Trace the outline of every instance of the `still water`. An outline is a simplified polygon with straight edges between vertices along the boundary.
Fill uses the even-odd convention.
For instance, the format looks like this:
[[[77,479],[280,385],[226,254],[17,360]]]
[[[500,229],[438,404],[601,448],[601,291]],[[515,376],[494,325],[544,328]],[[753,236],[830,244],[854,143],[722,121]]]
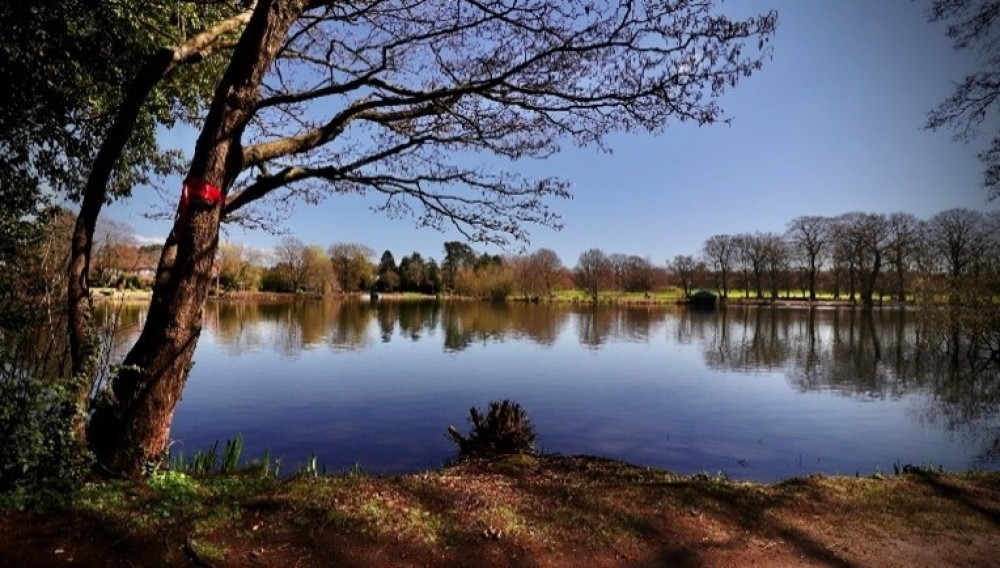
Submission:
[[[245,457],[257,458],[268,448],[290,474],[313,452],[331,473],[359,466],[369,472],[409,472],[438,467],[456,455],[444,432],[450,423],[466,429],[469,406],[485,407],[490,400],[509,398],[520,402],[535,423],[542,451],[565,454],[595,454],[684,473],[725,471],[733,477],[767,481],[818,472],[853,475],[893,471],[893,464],[934,464],[953,470],[1000,467],[1000,382],[995,365],[978,366],[925,345],[909,311],[895,310],[731,308],[703,313],[673,307],[629,308],[477,303],[300,301],[285,303],[209,303],[192,373],[172,425],[173,448],[188,455],[242,433]],[[141,320],[143,308],[134,308],[133,321]]]

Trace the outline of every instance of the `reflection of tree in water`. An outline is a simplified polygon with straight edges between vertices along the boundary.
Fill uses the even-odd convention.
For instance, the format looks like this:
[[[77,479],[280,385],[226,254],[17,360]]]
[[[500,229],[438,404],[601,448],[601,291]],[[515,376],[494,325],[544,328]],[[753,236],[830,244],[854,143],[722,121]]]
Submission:
[[[511,325],[517,334],[528,338],[540,345],[549,346],[554,344],[568,317],[567,311],[561,307],[548,304],[537,304],[524,307],[515,311],[515,317]]]
[[[376,303],[375,310],[376,318],[379,328],[379,334],[382,342],[387,343],[391,341],[392,337],[396,330],[396,324],[399,318],[399,302],[383,302]]]
[[[270,337],[277,353],[286,358],[295,358],[303,349],[327,343],[334,348],[356,349],[366,345],[368,341],[367,330],[372,316],[370,307],[364,303],[315,300],[296,300],[287,302],[220,302],[207,304],[205,315],[205,327],[213,331],[219,344],[231,355],[239,355],[248,350],[258,349]]]
[[[897,398],[909,394],[924,394],[921,420],[958,432],[968,441],[986,449],[982,453],[985,459],[996,460],[1000,450],[996,442],[1000,430],[1000,363],[987,346],[990,340],[969,333],[969,327],[930,325],[918,310],[791,310],[732,307],[704,314],[685,313],[677,332],[702,341],[706,363],[711,367],[724,370],[784,369],[789,383],[801,391],[832,391],[842,395],[866,398]]]
[[[703,344],[711,340],[717,333],[721,333],[719,323],[725,315],[725,310],[693,308],[681,308],[676,320],[673,340],[679,345]]]
[[[540,345],[550,345],[554,343],[568,316],[565,310],[559,307],[550,305],[471,302],[453,302],[447,304],[444,311],[442,325],[445,335],[444,346],[446,350],[460,351],[475,343],[486,343],[492,341],[502,341],[507,338],[527,338]]]
[[[643,342],[648,341],[656,327],[662,325],[670,311],[658,308],[654,309],[644,307],[591,306],[574,311],[577,323],[577,334],[581,344],[591,348],[598,348],[611,340],[618,342]]]
[[[929,424],[942,424],[950,430],[958,431],[982,449],[978,460],[983,463],[1000,461],[1000,341],[1000,310],[991,305],[977,309],[957,308],[920,311],[916,321],[921,352],[933,353],[922,362],[933,385],[933,397],[921,413],[922,420]]]
[[[394,308],[399,325],[400,335],[417,341],[425,334],[432,333],[438,326],[441,308],[440,304],[435,301],[403,301],[401,302],[379,302],[379,309]]]
[[[277,311],[272,305],[269,311],[265,305],[254,302],[212,302],[205,305],[204,324],[205,328],[213,331],[217,341],[230,356],[238,356],[249,350],[254,350],[264,344],[264,337],[263,328],[260,323],[267,320],[266,316],[269,312],[276,315]]]
[[[602,346],[614,333],[617,320],[617,309],[605,306],[593,306],[576,312],[577,332],[581,344],[588,347],[595,348]]]
[[[684,341],[689,343],[694,337],[702,344],[706,365],[714,369],[750,371],[771,370],[783,367],[789,358],[792,347],[790,343],[790,319],[787,310],[764,310],[747,307],[733,307],[719,310],[690,310],[683,312],[681,318],[689,321],[679,326],[679,334],[686,336]]]
[[[336,303],[331,324],[330,323],[328,341],[330,346],[334,348],[352,350],[366,347],[370,342],[368,331],[375,310],[370,303],[364,302],[350,301]]]
[[[508,331],[509,311],[507,303],[459,302],[453,302],[448,305],[444,313],[442,323],[444,334],[444,349],[450,351],[462,351],[474,343],[486,343],[492,340],[497,341],[502,340]]]

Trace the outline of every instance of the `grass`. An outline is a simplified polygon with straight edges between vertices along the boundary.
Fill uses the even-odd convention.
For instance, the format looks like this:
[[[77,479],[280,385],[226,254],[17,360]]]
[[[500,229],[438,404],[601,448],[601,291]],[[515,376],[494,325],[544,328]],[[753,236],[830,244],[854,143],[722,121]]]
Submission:
[[[662,303],[671,304],[683,299],[683,292],[679,288],[671,287],[666,289],[649,293],[648,297],[642,292],[603,291],[598,294],[598,303],[607,304],[652,303]],[[566,289],[554,291],[553,296],[553,302],[565,302],[588,303],[592,300],[588,293],[579,289]]]
[[[886,549],[878,543],[897,540],[930,550],[910,550],[917,566],[944,560],[965,564],[984,563],[1000,539],[1000,473],[946,474],[925,468],[880,479],[817,476],[771,484],[759,484],[703,474],[688,477],[600,458],[528,456],[511,456],[494,460],[472,460],[438,471],[392,477],[353,474],[302,476],[283,481],[246,468],[225,475],[161,471],[141,483],[109,481],[87,484],[62,508],[30,512],[9,511],[0,517],[0,564],[26,564],[17,554],[76,546],[80,565],[86,565],[86,547],[92,547],[95,558],[126,564],[138,559],[146,563],[182,565],[191,557],[203,564],[295,566],[396,564],[446,566],[470,558],[477,564],[571,564],[618,565],[627,559],[673,558],[682,552],[708,564],[778,564],[808,559],[811,563],[877,565],[888,561],[905,563],[907,557],[865,557]],[[72,523],[74,537],[50,533],[59,543],[46,541],[38,530],[24,536],[31,523]],[[943,549],[959,557],[934,557],[941,543],[956,543]]]

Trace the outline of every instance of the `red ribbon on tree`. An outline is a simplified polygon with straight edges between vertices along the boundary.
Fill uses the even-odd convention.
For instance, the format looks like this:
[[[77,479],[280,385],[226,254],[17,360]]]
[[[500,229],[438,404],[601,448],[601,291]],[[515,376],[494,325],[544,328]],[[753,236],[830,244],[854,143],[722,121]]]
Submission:
[[[219,187],[211,184],[204,180],[198,178],[190,177],[183,182],[181,204],[182,202],[182,210],[186,210],[188,206],[192,201],[200,205],[213,206],[222,200],[222,193]]]
[[[190,206],[193,203],[199,206],[211,207],[223,200],[223,194],[219,187],[211,184],[204,180],[193,177],[189,177],[183,182],[180,206],[179,221],[180,225],[186,225]]]

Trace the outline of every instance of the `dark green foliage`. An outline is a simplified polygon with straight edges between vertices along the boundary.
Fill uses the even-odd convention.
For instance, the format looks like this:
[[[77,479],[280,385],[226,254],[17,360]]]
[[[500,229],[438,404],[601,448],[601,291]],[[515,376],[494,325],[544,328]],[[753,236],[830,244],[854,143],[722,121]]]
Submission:
[[[458,445],[461,456],[487,456],[517,454],[535,454],[534,444],[537,435],[531,420],[518,403],[506,399],[502,401],[491,401],[488,410],[485,414],[475,407],[470,408],[470,421],[472,428],[468,436],[462,435],[453,425],[448,430],[453,441]]]
[[[0,80],[5,86],[0,95],[0,184],[37,197],[43,187],[76,197],[91,169],[91,161],[101,144],[129,85],[143,64],[161,47],[177,44],[214,21],[241,8],[222,0],[154,2],[95,2],[91,0],[52,0],[44,3],[15,0],[0,0],[4,17],[0,21]],[[156,124],[171,126],[178,120],[193,122],[213,91],[224,60],[212,57],[200,64],[180,69],[160,85],[137,124],[111,181],[112,195],[129,195],[133,186],[149,183],[154,176],[178,171],[178,154],[160,151],[156,139]]]
[[[217,473],[224,476],[241,475],[254,475],[263,478],[277,478],[280,474],[281,460],[273,458],[268,448],[259,460],[255,460],[240,467],[239,462],[243,449],[243,439],[242,434],[237,434],[234,438],[227,441],[220,458],[218,440],[205,451],[197,451],[189,461],[182,451],[171,452],[169,463],[169,471],[188,474],[198,477],[202,477]]]
[[[689,298],[690,305],[697,307],[705,307],[710,308],[715,306],[717,301],[717,296],[710,292],[703,290],[699,290],[691,295]]]
[[[220,472],[223,474],[232,474],[238,471],[238,464],[239,458],[242,452],[243,444],[242,435],[238,435],[232,440],[228,440],[223,455]]]
[[[65,330],[62,317],[65,304],[64,291],[60,277],[64,272],[64,255],[60,248],[61,223],[64,219],[57,210],[47,208],[44,201],[32,202],[28,194],[0,185],[0,261],[0,494],[38,498],[44,489],[64,487],[73,484],[87,470],[87,459],[72,436],[72,424],[78,408],[74,399],[75,382],[65,379]]]
[[[280,265],[265,269],[261,278],[261,291],[267,292],[288,293],[296,291],[293,283],[288,279],[282,266]]]
[[[89,459],[72,434],[72,427],[77,407],[74,390],[63,383],[42,381],[31,378],[7,377],[0,381],[0,492],[5,494],[39,496],[44,489],[63,490],[78,482],[89,469]]]

